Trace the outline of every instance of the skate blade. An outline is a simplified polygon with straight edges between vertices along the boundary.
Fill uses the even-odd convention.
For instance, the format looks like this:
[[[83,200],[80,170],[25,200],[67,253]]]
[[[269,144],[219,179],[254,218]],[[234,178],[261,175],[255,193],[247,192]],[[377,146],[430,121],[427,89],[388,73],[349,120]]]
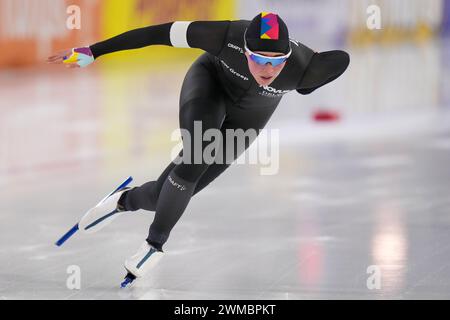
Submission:
[[[128,277],[121,283],[121,288],[123,289],[131,286],[131,285],[134,281],[135,280]]]

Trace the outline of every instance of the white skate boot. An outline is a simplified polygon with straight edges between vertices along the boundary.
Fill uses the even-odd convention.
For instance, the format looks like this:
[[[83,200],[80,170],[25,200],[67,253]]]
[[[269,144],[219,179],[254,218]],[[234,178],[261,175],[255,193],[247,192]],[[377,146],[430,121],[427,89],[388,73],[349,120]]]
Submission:
[[[130,284],[137,278],[143,277],[155,267],[163,256],[163,252],[156,249],[149,244],[146,240],[141,246],[136,254],[131,257],[125,261],[125,267],[128,273],[125,278],[121,285],[122,289],[126,287]]]
[[[97,232],[105,227],[111,223],[115,219],[121,215],[123,215],[126,211],[118,205],[118,202],[123,193],[131,189],[132,188],[125,188],[118,190],[105,198],[98,204],[87,212],[81,219],[78,225],[80,232],[85,233],[93,233]]]

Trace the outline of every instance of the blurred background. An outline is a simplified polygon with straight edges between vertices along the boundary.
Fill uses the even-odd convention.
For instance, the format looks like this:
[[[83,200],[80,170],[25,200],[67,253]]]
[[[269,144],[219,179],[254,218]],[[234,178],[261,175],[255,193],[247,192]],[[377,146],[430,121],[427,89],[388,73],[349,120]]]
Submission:
[[[341,49],[351,53],[351,63],[347,72],[338,80],[308,96],[291,93],[285,97],[267,128],[280,129],[280,171],[273,177],[259,177],[257,166],[239,166],[228,171],[206,190],[191,205],[191,211],[174,234],[168,246],[180,260],[202,248],[211,251],[208,259],[189,269],[182,277],[173,265],[157,271],[158,277],[145,285],[167,289],[149,294],[148,287],[133,293],[134,298],[236,297],[257,298],[361,298],[450,297],[449,201],[450,103],[450,0],[127,0],[0,0],[0,209],[0,298],[66,297],[85,298],[111,297],[107,283],[119,281],[121,261],[135,249],[146,233],[150,217],[144,216],[112,228],[93,252],[89,240],[75,240],[63,254],[52,247],[52,243],[92,205],[125,177],[133,174],[137,184],[156,179],[171,159],[171,134],[178,126],[178,98],[184,75],[201,50],[157,46],[103,56],[87,69],[71,70],[44,63],[47,56],[64,49],[92,44],[134,28],[180,20],[218,20],[251,19],[261,11],[276,11],[289,26],[291,37],[318,51]],[[219,270],[208,278],[209,264],[228,264],[226,256],[219,256],[214,247],[243,241],[248,245],[235,250],[255,250],[247,264]],[[72,294],[65,289],[65,266],[73,262],[91,270],[90,277],[98,282],[87,291]],[[367,265],[382,265],[385,284],[380,291],[366,289]],[[98,256],[102,264],[118,267],[98,278],[101,268],[87,261],[102,248],[109,252],[112,248],[108,235],[115,238],[114,247],[117,257]],[[81,29],[69,29],[66,24],[73,12],[67,9],[74,4],[81,9]],[[381,29],[370,30],[366,24],[374,12],[367,9],[374,5],[380,7]],[[251,236],[232,222],[233,217],[253,229]],[[251,246],[252,241],[264,241],[266,251]],[[207,238],[212,247],[202,247]],[[234,198],[231,204],[223,200]]]

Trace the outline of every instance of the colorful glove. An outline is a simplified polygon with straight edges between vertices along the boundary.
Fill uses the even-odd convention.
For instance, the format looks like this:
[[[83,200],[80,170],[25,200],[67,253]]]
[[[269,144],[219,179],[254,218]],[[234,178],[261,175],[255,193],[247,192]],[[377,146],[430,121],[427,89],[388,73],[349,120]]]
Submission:
[[[82,47],[80,48],[73,48],[72,50],[72,54],[68,57],[64,57],[63,62],[64,64],[68,64],[75,63],[81,67],[85,67],[94,62],[94,57],[89,47]]]

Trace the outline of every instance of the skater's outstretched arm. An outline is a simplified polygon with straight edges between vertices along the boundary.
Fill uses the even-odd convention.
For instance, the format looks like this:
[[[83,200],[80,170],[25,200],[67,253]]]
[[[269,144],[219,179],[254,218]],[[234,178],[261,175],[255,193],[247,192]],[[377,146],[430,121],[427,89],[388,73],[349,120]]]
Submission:
[[[334,50],[336,51],[331,51],[313,54],[314,55],[309,64],[306,71],[297,88],[297,91],[301,94],[305,95],[311,93],[317,89],[333,81],[343,74],[348,67],[350,60],[349,56],[345,51]]]
[[[48,58],[47,62],[58,64],[64,63],[71,67],[82,67],[86,66],[102,55],[119,51],[142,48],[147,46],[156,45],[162,45],[185,48],[198,48],[215,55],[219,54],[223,46],[230,25],[230,21],[177,21],[173,22],[136,29],[126,32],[101,42],[96,43],[88,47],[78,48],[63,51]]]
[[[107,40],[95,44],[90,47],[95,58],[108,53],[124,50],[140,48],[153,45],[164,45],[176,47],[185,47],[202,49],[213,54],[218,54],[221,49],[227,33],[230,21],[197,21],[191,22],[178,21],[174,22],[146,27],[129,31]]]

